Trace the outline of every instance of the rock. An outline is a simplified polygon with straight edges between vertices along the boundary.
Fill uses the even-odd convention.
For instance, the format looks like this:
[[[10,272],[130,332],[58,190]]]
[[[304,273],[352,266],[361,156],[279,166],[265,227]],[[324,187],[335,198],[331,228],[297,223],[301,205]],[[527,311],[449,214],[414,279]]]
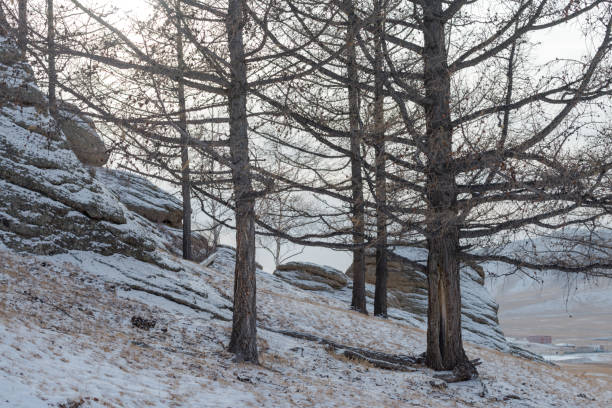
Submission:
[[[297,262],[290,262],[279,266],[273,274],[293,285],[303,289],[316,291],[341,289],[347,286],[348,280],[346,276],[340,271],[331,267],[318,265],[313,263]]]
[[[391,307],[396,307],[419,316],[426,316],[427,310],[427,278],[425,274],[413,267],[410,260],[390,251],[388,253],[388,279],[387,283],[388,297],[394,299],[395,306],[387,305]],[[366,258],[366,283],[375,285],[376,279],[376,259],[373,252],[368,251]],[[352,278],[352,266],[347,269],[346,275]],[[365,294],[373,298],[373,294]]]
[[[94,122],[86,116],[80,113],[78,107],[68,104],[64,104],[59,111],[59,124],[72,150],[83,164],[98,167],[106,164],[110,155],[102,139],[96,130]]]
[[[198,233],[192,233],[192,260],[197,263],[200,263],[206,259],[210,254],[210,249],[207,238]],[[170,252],[177,256],[182,257],[182,229],[175,229],[167,228],[166,233],[169,237],[166,247]]]
[[[45,94],[36,86],[32,69],[23,59],[22,55],[13,42],[2,38],[4,40],[0,45],[0,97],[4,103],[9,103],[16,106],[35,107],[41,110],[46,110],[48,104]]]
[[[58,405],[58,408],[79,408],[83,407],[86,402],[83,398],[78,398],[80,399],[70,400],[70,399],[65,402]]]
[[[226,245],[217,245],[213,253],[200,263],[201,265],[221,271],[229,271],[233,272],[235,268],[236,258],[236,250],[234,247]],[[263,266],[256,262],[256,268],[258,273],[263,273],[267,275],[263,270]]]
[[[0,97],[0,243],[12,249],[46,255],[62,253],[72,250],[94,251],[106,255],[121,253],[148,262],[154,260],[155,243],[149,239],[145,231],[136,224],[136,216],[120,203],[116,196],[99,181],[93,172],[83,166],[71,150],[63,133],[54,131],[55,123],[46,110],[36,106],[24,106],[16,93],[2,93]],[[38,89],[33,81],[31,69],[22,63],[16,63],[4,70],[0,70],[0,83],[22,86],[28,89]],[[11,54],[6,49],[15,45],[0,38],[0,55]]]
[[[14,87],[11,82],[2,81],[4,82],[0,82],[0,94],[11,101],[15,104],[21,106],[33,106],[42,109],[47,107],[47,98],[39,89],[28,84],[20,84]]]
[[[441,379],[435,378],[437,379],[430,380],[429,383],[430,384],[432,388],[443,390],[447,389],[448,385],[447,382]]]
[[[23,56],[20,50],[15,46],[2,46],[0,49],[0,63],[7,66],[10,66],[23,61]]]
[[[119,199],[129,210],[134,212],[150,221],[167,225],[178,229],[182,224],[182,203],[175,197],[161,189],[146,179],[138,175],[124,171],[112,169],[100,168],[96,170],[97,176],[104,184],[108,188],[117,195]]]
[[[142,330],[149,330],[155,327],[157,322],[156,321],[152,319],[148,319],[140,316],[133,316],[131,319],[131,326]]]
[[[465,339],[480,344],[496,349],[506,351],[512,351],[500,329],[497,314],[498,306],[484,286],[484,272],[482,268],[476,265],[463,265],[461,272],[462,310],[462,325]],[[424,265],[427,259],[427,250],[423,248],[416,248],[396,247],[388,252],[388,280],[387,284],[389,301],[388,306],[408,312],[420,321],[427,322],[428,293],[427,276],[415,266],[415,262]],[[366,255],[366,284],[375,284],[376,278],[376,261],[373,251],[368,251]],[[352,267],[348,268],[346,274],[352,277]]]

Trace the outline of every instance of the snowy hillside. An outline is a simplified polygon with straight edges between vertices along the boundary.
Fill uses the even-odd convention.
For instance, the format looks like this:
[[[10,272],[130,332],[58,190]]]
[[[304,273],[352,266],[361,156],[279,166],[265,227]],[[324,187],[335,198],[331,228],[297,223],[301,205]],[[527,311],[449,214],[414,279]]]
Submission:
[[[467,406],[553,407],[611,406],[612,398],[610,383],[600,380],[570,377],[561,369],[468,344],[467,351],[471,358],[482,358],[481,378],[466,383],[446,385],[433,378],[434,372],[419,366],[408,372],[389,371],[351,360],[326,346],[276,333],[285,330],[313,334],[344,344],[392,353],[417,354],[425,349],[425,332],[407,324],[365,316],[347,310],[346,303],[297,289],[270,275],[260,274],[258,284],[261,366],[236,364],[225,350],[231,326],[228,295],[232,287],[232,274],[221,265],[225,262],[219,258],[214,270],[165,256],[179,270],[171,271],[119,255],[105,256],[88,252],[76,252],[46,257],[16,254],[2,251],[3,266],[0,270],[1,305],[0,310],[0,387],[8,406],[47,407],[70,401],[84,401],[83,407],[123,407],[354,406]],[[133,326],[133,317],[155,320],[155,327],[145,330]]]

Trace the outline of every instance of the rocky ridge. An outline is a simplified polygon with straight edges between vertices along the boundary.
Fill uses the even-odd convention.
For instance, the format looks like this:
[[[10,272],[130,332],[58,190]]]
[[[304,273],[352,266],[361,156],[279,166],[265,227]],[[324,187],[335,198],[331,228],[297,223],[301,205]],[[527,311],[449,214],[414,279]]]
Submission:
[[[48,114],[46,97],[37,87],[31,67],[23,60],[13,41],[0,36],[0,239],[7,247],[20,251],[49,255],[75,250],[93,251],[107,255],[120,253],[153,263],[158,258],[154,253],[161,235],[151,234],[144,218],[132,210],[121,200],[138,195],[154,197],[141,206],[171,213],[169,224],[176,224],[177,201],[168,194],[149,186],[142,192],[127,193],[117,187],[120,183],[108,183],[113,176],[118,180],[122,177],[113,171],[84,165],[74,153],[64,131],[58,128],[57,121]],[[160,214],[154,214],[153,221],[165,221]],[[89,129],[91,137],[95,133],[95,129]],[[137,187],[143,186],[144,182],[136,182]]]
[[[278,266],[274,274],[283,280],[297,287],[308,290],[330,290],[341,289],[347,286],[348,280],[346,276],[340,271],[334,268],[306,262],[289,262]]]

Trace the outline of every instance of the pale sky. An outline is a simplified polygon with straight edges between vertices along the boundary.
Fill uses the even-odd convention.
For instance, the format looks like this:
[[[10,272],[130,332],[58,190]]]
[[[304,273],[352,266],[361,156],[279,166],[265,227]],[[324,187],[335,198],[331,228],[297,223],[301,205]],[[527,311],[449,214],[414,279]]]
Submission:
[[[538,33],[536,40],[540,42],[539,46],[535,48],[532,56],[535,62],[547,61],[554,57],[565,58],[579,58],[584,54],[589,45],[585,44],[578,27],[565,25],[552,29],[544,30]],[[303,252],[291,260],[307,261],[331,266],[344,271],[351,264],[351,252],[334,251],[326,248],[306,247]],[[115,6],[127,14],[134,17],[145,17],[148,11],[148,3],[144,0],[111,0],[105,1],[85,0],[84,4],[101,3]],[[258,248],[257,261],[262,264],[266,271],[272,272],[274,268],[274,263],[271,255]],[[233,236],[234,232],[226,229],[222,237],[222,243],[231,245],[235,242]],[[200,216],[194,221],[205,223],[205,219]],[[194,209],[200,204],[193,202]]]

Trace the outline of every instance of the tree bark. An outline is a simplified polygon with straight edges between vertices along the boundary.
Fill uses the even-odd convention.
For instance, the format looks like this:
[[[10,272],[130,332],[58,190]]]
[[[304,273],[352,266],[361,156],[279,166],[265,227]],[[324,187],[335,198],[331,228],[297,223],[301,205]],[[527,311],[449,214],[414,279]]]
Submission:
[[[376,250],[376,277],[374,307],[374,315],[378,316],[387,317],[387,229],[386,202],[386,178],[385,174],[386,166],[384,103],[383,84],[384,80],[382,39],[384,30],[384,22],[382,6],[382,0],[375,0],[376,25],[375,42],[375,71],[374,120],[375,174],[375,191],[377,231]]]
[[[4,9],[4,5],[1,1],[0,4],[0,35],[7,36],[8,36],[10,30],[10,26],[5,13]]]
[[[27,0],[19,0],[18,5],[18,18],[17,39],[17,43],[18,47],[24,55],[27,51],[27,30],[28,32],[27,24]]]
[[[56,85],[57,81],[56,64],[55,34],[54,27],[54,11],[53,0],[47,0],[47,20],[48,30],[47,34],[48,56],[48,108],[51,115],[57,123],[58,119],[57,112]]]
[[[189,153],[188,149],[189,143],[189,135],[187,131],[187,118],[186,111],[185,90],[183,74],[185,68],[181,20],[180,15],[181,11],[180,0],[177,0],[176,4],[177,16],[177,35],[176,42],[178,64],[181,74],[178,79],[179,126],[181,133],[181,178],[183,217],[182,252],[184,259],[191,260],[192,258],[191,209],[191,189],[190,172]]]
[[[365,267],[364,238],[365,234],[363,184],[362,167],[360,150],[362,139],[362,133],[359,121],[359,107],[358,74],[356,58],[356,29],[357,21],[354,11],[352,0],[347,0],[348,19],[347,44],[347,73],[349,81],[348,90],[349,118],[351,138],[350,142],[352,187],[352,220],[353,231],[352,236],[354,248],[353,253],[353,287],[351,308],[367,315],[365,289]]]
[[[258,353],[256,341],[256,301],[254,195],[252,189],[248,144],[246,103],[247,99],[247,82],[243,31],[245,0],[229,0],[227,22],[226,20],[231,71],[228,95],[230,123],[230,151],[232,163],[232,176],[235,199],[236,239],[236,262],[235,271],[233,323],[229,350],[235,354],[237,361],[258,362]]]
[[[427,237],[429,254],[427,264],[429,295],[426,365],[437,370],[452,370],[459,366],[470,365],[462,345],[461,322],[461,302],[458,252],[459,248],[459,237],[457,221],[457,186],[452,160],[452,130],[450,124],[450,76],[448,68],[445,40],[445,28],[442,19],[442,0],[425,3],[423,13],[424,41],[424,67],[426,95],[430,103],[426,106],[427,166],[427,196],[428,202]]]

